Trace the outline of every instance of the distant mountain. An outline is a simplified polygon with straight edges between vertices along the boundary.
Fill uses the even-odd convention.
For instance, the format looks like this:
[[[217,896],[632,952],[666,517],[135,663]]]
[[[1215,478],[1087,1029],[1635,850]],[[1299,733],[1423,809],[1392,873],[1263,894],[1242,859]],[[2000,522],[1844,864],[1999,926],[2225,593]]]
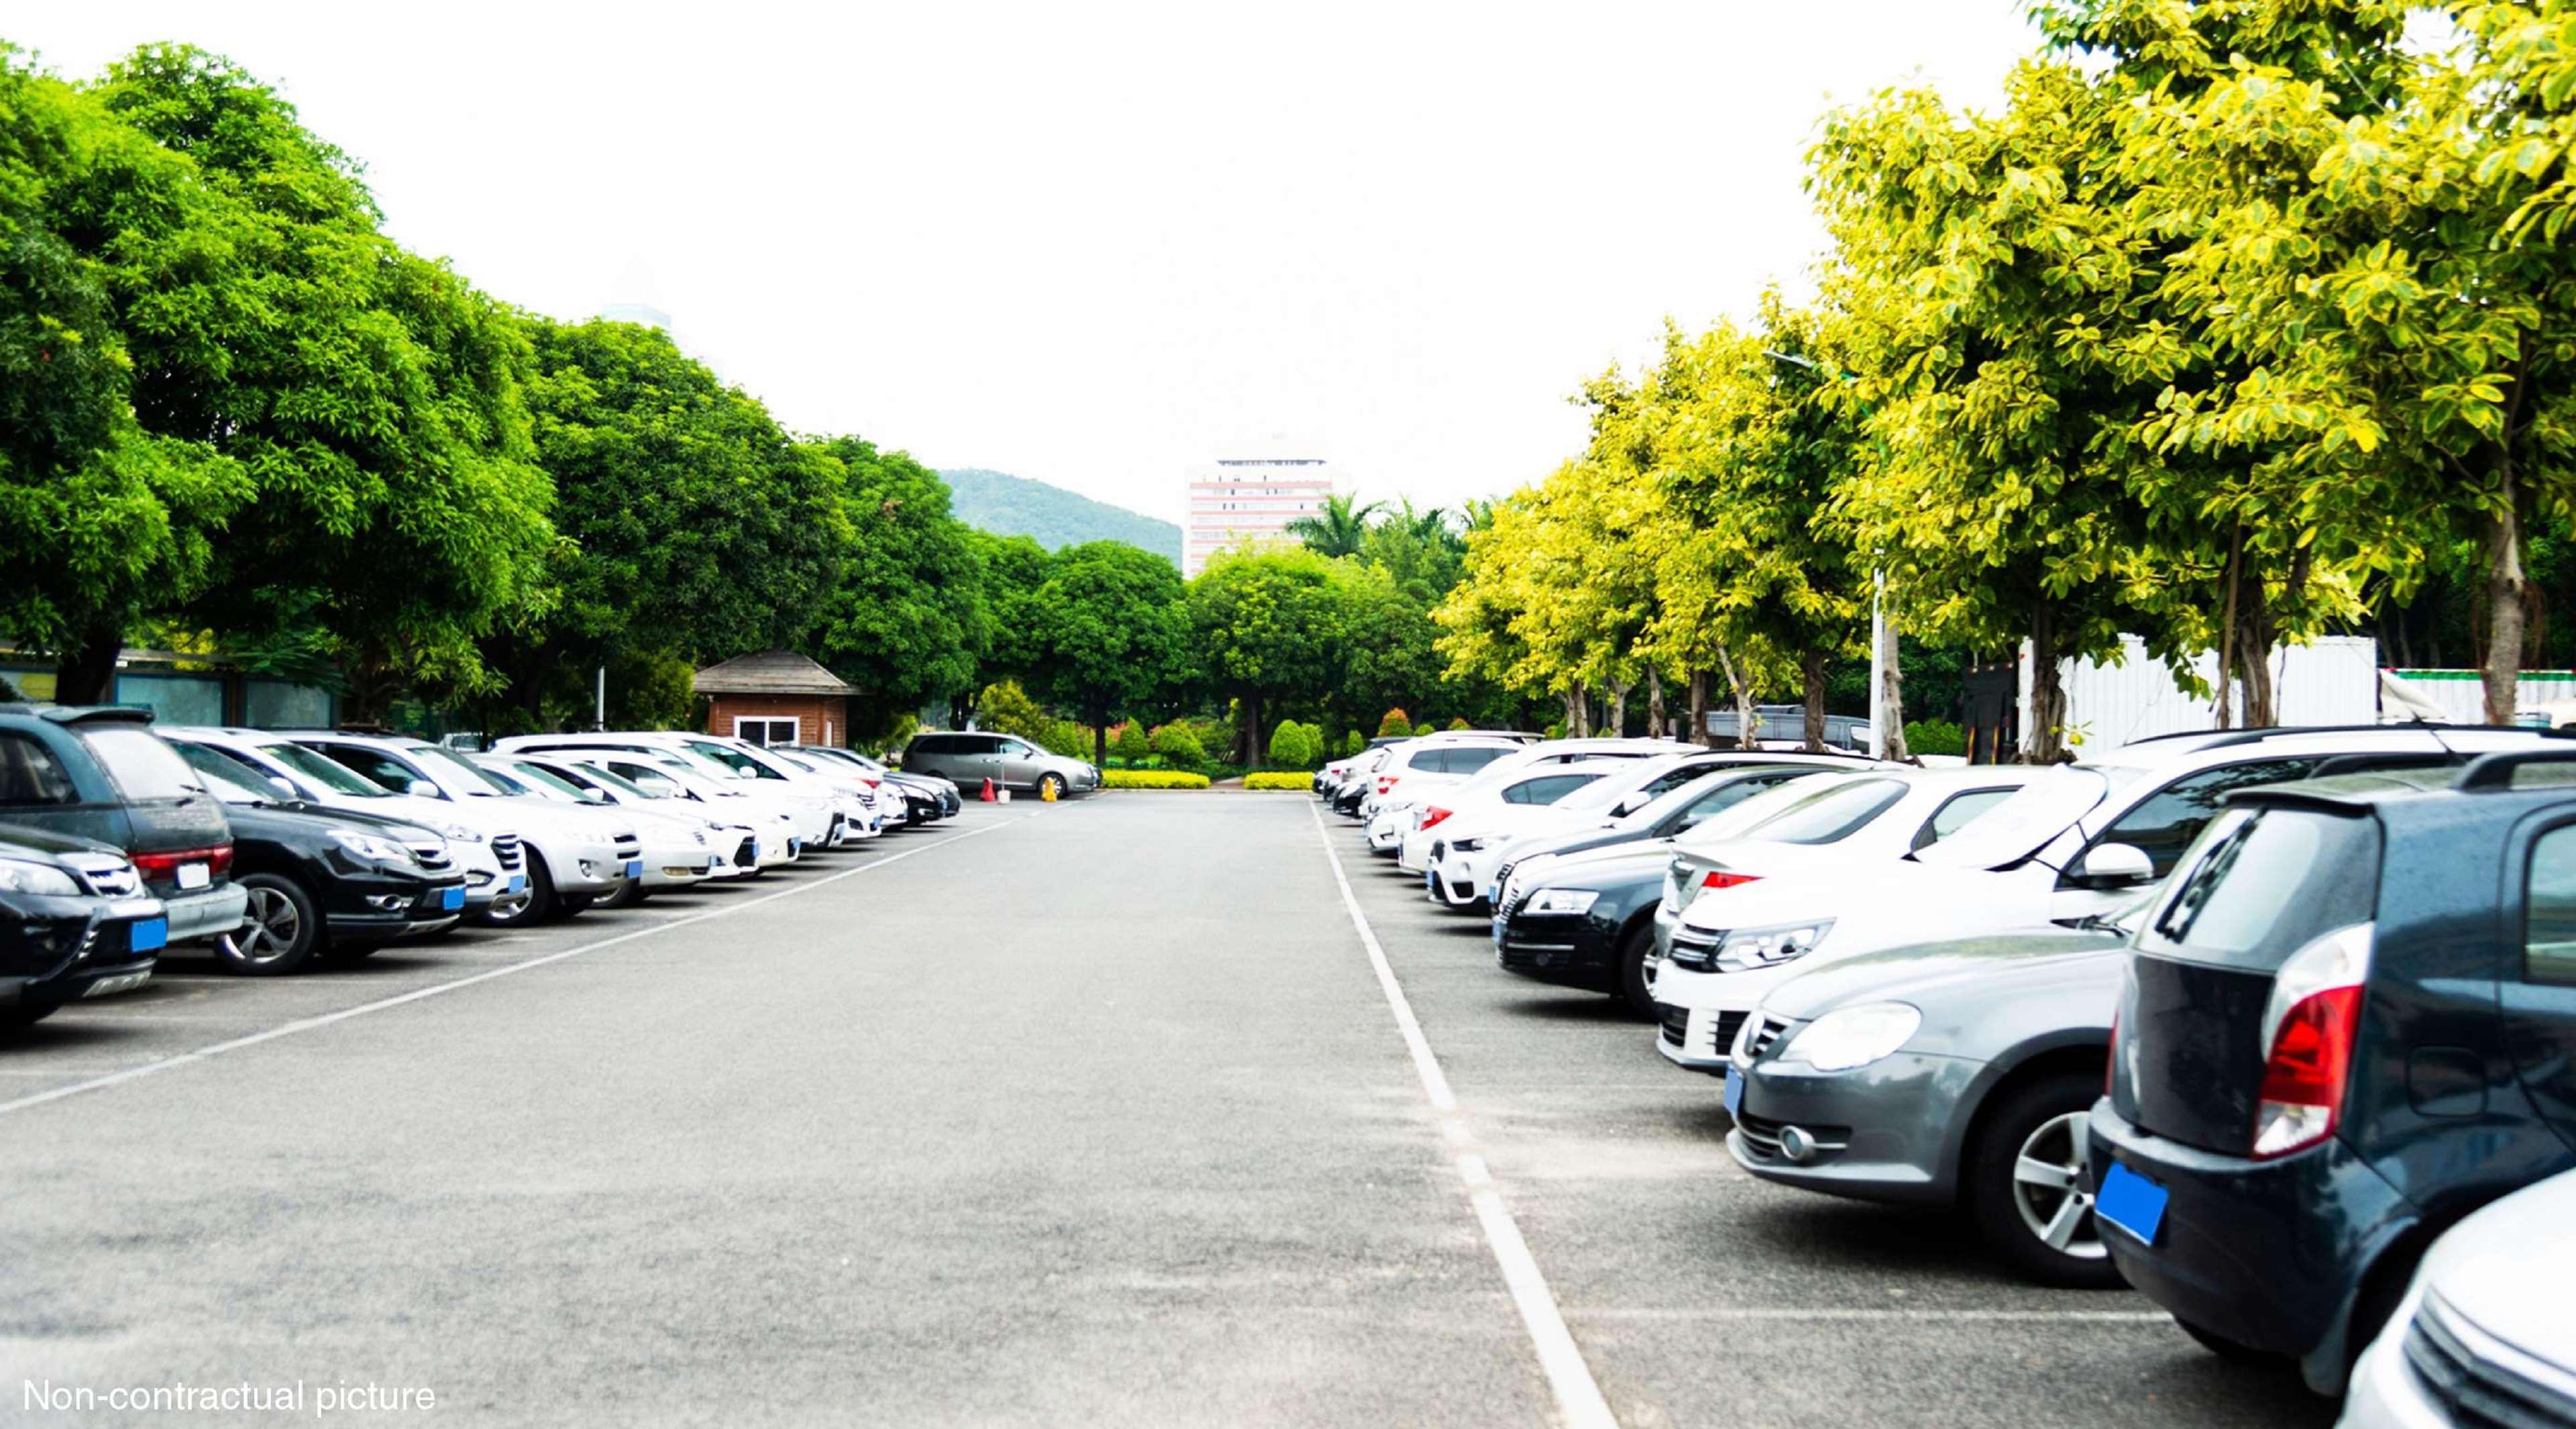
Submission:
[[[1183,552],[1181,527],[1048,484],[982,468],[940,471],[953,494],[952,510],[960,520],[997,535],[1029,535],[1050,550],[1101,539],[1117,539],[1167,557],[1177,565]]]

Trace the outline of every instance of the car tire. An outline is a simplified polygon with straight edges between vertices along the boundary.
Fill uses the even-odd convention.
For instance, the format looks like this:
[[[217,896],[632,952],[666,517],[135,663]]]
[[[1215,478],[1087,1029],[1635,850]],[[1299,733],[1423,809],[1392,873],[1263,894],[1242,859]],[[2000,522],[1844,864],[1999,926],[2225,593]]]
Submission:
[[[66,1004],[59,1001],[41,1001],[37,1002],[22,1002],[0,1008],[0,1027],[27,1027],[45,1019],[61,1009]]]
[[[335,964],[353,964],[366,960],[381,950],[386,945],[379,942],[352,942],[345,940],[336,940],[322,956],[328,961]]]
[[[487,909],[477,920],[484,926],[507,928],[525,927],[541,922],[553,915],[557,905],[557,896],[543,857],[532,847],[526,847],[524,855],[527,882],[526,899],[515,911],[504,914]]]
[[[2091,1193],[2082,1186],[2086,1116],[2100,1094],[2099,1074],[2059,1073],[2010,1088],[1984,1114],[1963,1188],[1971,1216],[1991,1248],[2023,1277],[2049,1286],[2114,1289],[2126,1283],[2109,1257],[2093,1215]]]
[[[1651,1021],[1658,1017],[1649,979],[1654,956],[1654,930],[1650,920],[1634,928],[1619,940],[1615,954],[1613,995],[1636,1017]]]
[[[555,917],[568,917],[587,911],[596,906],[605,906],[597,895],[583,894],[579,895],[562,895],[556,900]]]
[[[213,945],[219,962],[229,972],[256,976],[281,976],[301,970],[328,944],[322,917],[314,900],[296,881],[273,873],[252,873],[234,880],[247,893],[246,922],[242,928],[218,937]]]
[[[1038,781],[1037,792],[1041,801],[1061,801],[1066,795],[1069,786],[1061,776],[1053,773],[1042,774]]]
[[[645,894],[645,884],[640,876],[634,879],[625,880],[614,895],[596,900],[591,906],[603,909],[617,909],[631,907],[643,901]]]

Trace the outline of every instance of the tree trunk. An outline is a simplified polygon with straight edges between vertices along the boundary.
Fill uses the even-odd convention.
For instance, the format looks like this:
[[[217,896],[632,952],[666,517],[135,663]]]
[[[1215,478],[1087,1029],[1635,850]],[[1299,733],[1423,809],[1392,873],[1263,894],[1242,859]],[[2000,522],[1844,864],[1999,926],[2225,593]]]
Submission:
[[[1658,669],[1650,667],[1647,673],[1648,685],[1648,716],[1650,737],[1660,739],[1669,737],[1663,684]]]
[[[57,663],[55,702],[65,705],[93,705],[109,703],[112,695],[116,663],[122,648],[122,627],[93,626],[75,645],[65,648]]]
[[[2031,716],[2029,728],[2025,732],[2025,761],[2036,764],[2061,762],[2066,756],[2066,706],[2058,665],[2054,602],[2042,596],[2034,603],[2031,628],[2032,670],[2029,695]]]
[[[1241,713],[1240,730],[1241,745],[1236,762],[1248,768],[1256,765],[1259,755],[1260,697],[1253,693],[1245,693],[1238,701]]]
[[[2276,643],[2276,624],[2260,575],[2244,583],[2239,595],[2239,632],[2235,647],[2241,668],[2243,726],[2250,729],[2271,727],[2278,722],[2270,657]]]
[[[2526,614],[2524,551],[2514,482],[2509,465],[2505,470],[2501,509],[2487,518],[2485,536],[2489,569],[2487,581],[2488,637],[2482,671],[2486,723],[2493,725],[2511,725],[2516,715],[2518,677],[2523,655]]]
[[[1607,686],[1608,693],[1603,731],[1605,737],[1616,738],[1625,737],[1626,694],[1631,684],[1623,683]]]
[[[1694,670],[1690,673],[1688,698],[1690,729],[1689,742],[1704,747],[1711,747],[1713,742],[1708,729],[1708,709],[1709,677],[1705,670]]]
[[[1578,687],[1562,692],[1563,714],[1562,733],[1565,737],[1576,738],[1583,737],[1587,729],[1586,712],[1582,690]]]
[[[1880,738],[1885,758],[1909,763],[1912,758],[1905,736],[1899,639],[1895,621],[1890,617],[1880,621],[1879,650],[1881,672],[1880,715],[1886,724]]]
[[[1805,713],[1804,722],[1804,746],[1811,754],[1826,750],[1826,671],[1829,653],[1821,649],[1811,649],[1802,656]]]
[[[2222,630],[2216,716],[2216,727],[2223,730],[2233,728],[2233,714],[2231,706],[2231,682],[2237,654],[2236,646],[2238,594],[2243,552],[2243,535],[2241,524],[2232,533],[2224,583]]]
[[[1728,652],[1721,648],[1718,653],[1722,671],[1729,684],[1738,718],[1737,748],[1748,750],[1758,749],[1758,721],[1754,708],[1754,695],[1750,683],[1739,670]]]

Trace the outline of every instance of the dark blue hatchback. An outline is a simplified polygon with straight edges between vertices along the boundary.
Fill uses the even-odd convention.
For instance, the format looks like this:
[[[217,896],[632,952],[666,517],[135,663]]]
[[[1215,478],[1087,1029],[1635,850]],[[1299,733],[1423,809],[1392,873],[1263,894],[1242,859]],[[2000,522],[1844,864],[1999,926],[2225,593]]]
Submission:
[[[2117,1015],[2109,1089],[2090,1117],[2089,1161],[2105,1243],[2123,1275],[2205,1344],[2223,1353],[2297,1358],[2311,1387],[2331,1394],[2399,1297],[2428,1242],[2484,1203],[2576,1163],[2576,751],[2487,754],[2461,770],[2349,776],[2239,793],[2186,855],[2136,939]]]

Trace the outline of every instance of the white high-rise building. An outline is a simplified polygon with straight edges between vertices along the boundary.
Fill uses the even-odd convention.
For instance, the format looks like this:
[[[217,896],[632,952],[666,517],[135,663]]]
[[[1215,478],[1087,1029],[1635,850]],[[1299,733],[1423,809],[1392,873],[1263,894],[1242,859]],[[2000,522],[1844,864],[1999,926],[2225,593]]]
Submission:
[[[1188,509],[1182,568],[1185,577],[1193,577],[1205,568],[1210,555],[1249,540],[1257,543],[1285,540],[1284,529],[1290,521],[1318,514],[1336,485],[1328,462],[1320,457],[1224,457],[1192,473],[1187,483]]]

